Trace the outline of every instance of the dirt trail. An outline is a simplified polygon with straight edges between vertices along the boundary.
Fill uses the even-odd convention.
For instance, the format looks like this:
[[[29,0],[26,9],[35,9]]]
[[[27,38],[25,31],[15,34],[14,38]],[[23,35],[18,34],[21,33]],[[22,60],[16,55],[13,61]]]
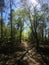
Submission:
[[[31,49],[30,49],[24,58],[29,64],[30,65],[40,65],[40,63],[35,60],[36,59],[32,57],[36,57],[36,55],[35,48]],[[28,48],[29,48],[29,43],[25,42],[23,42],[24,46]]]
[[[17,59],[19,59],[26,51],[16,51],[18,52],[16,52],[13,54],[6,55],[2,54],[0,54],[0,65],[17,65],[17,61],[16,63]],[[36,53],[35,47],[34,46],[31,50],[29,47],[29,49],[28,52],[27,52],[22,60],[22,63],[24,60],[26,64],[27,61],[29,63],[26,65],[45,65],[43,64],[42,64],[38,61],[40,60],[41,62],[42,59],[40,55],[41,54]],[[27,48],[26,50],[28,49],[29,46],[30,48],[29,43],[27,42],[22,42],[22,46],[24,46],[24,48]],[[21,63],[21,65],[22,65],[22,64]]]

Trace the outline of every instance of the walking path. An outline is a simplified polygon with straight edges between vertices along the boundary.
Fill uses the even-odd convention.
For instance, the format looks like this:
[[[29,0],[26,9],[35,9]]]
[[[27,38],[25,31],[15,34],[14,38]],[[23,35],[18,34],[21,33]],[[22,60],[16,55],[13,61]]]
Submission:
[[[22,47],[24,47],[26,49],[25,51],[18,51],[13,54],[5,55],[4,54],[0,54],[0,65],[17,65],[17,60],[20,59],[23,54],[25,54],[24,56],[23,59],[21,59],[22,60],[22,62],[25,61],[25,63],[28,62],[28,64],[25,64],[25,65],[46,65],[43,61],[41,55],[36,52],[35,47],[34,47],[31,49],[31,47],[28,42],[22,42]],[[26,53],[26,51],[28,52]],[[28,49],[29,49],[29,50]],[[28,50],[28,51],[27,50]],[[25,53],[26,53],[26,54]],[[21,65],[22,65],[22,64]]]
[[[27,52],[29,53],[26,53],[26,57],[25,55],[24,60],[26,60],[29,64],[30,65],[40,65],[40,63],[36,61],[33,57],[34,56],[36,56],[35,48],[31,49]],[[29,43],[25,42],[23,42],[25,47],[29,48]]]

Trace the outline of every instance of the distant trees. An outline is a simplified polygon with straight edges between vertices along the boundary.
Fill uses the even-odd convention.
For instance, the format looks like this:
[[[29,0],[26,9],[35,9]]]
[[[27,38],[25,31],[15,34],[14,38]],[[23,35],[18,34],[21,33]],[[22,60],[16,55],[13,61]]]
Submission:
[[[27,13],[29,12],[25,9],[18,9],[20,10],[13,11],[12,14],[12,30],[13,34],[12,32],[13,35],[11,36],[15,37],[19,42],[20,41],[21,44],[22,33],[24,29],[24,21],[26,20],[23,20],[29,18],[27,16],[29,15]],[[8,25],[8,27],[11,28],[11,24],[9,20]],[[18,38],[16,38],[16,37],[17,37]]]

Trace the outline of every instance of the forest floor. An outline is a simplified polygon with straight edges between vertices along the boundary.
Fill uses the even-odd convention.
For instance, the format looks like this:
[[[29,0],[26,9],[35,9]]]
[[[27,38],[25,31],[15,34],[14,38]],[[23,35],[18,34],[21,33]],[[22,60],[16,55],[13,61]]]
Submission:
[[[11,54],[7,54],[7,55],[4,54],[0,54],[0,65],[45,65],[49,65],[48,62],[49,64],[49,61],[47,62],[47,64],[45,60],[47,60],[48,59],[49,60],[49,56],[48,58],[46,55],[46,59],[45,59],[45,55],[41,55],[40,53],[36,52],[35,46],[34,48],[33,46],[32,50],[30,46],[27,42],[22,42],[22,45],[20,45],[26,49],[25,51],[18,51]],[[25,55],[24,56],[22,60],[21,58],[21,63],[17,64],[17,60],[19,60],[24,53]],[[29,49],[27,53],[25,54],[25,53],[27,50],[28,49]],[[11,48],[11,50],[12,50],[12,49]],[[44,60],[43,59],[44,57]]]

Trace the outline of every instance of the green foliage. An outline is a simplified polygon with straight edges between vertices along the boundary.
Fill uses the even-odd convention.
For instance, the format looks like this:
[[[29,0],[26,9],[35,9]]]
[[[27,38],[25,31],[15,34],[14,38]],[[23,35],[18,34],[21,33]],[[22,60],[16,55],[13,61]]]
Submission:
[[[21,43],[22,40],[29,40],[29,41],[33,41],[34,42],[35,41],[37,43],[37,42],[42,40],[45,39],[45,36],[46,36],[47,39],[47,35],[49,35],[49,33],[45,34],[46,33],[47,24],[46,23],[47,23],[47,19],[49,21],[49,17],[48,14],[47,14],[48,12],[47,11],[48,11],[48,7],[47,4],[43,4],[43,6],[42,6],[42,11],[40,11],[41,13],[38,12],[36,8],[34,9],[34,12],[31,13],[32,12],[25,8],[22,8],[14,11],[12,11],[12,38],[17,41],[16,42],[20,42]],[[11,21],[10,21],[10,17],[8,21],[7,25],[6,24],[4,24],[4,22],[2,23],[3,24],[3,38],[7,38],[10,39],[11,38]],[[24,30],[26,29],[24,28],[25,27],[25,24],[24,23],[26,23],[26,25],[29,23],[28,27],[29,27],[29,30],[28,29],[26,30],[27,32],[26,34]],[[9,14],[9,17],[11,16],[11,13]],[[1,28],[1,22],[0,22],[0,28]],[[1,36],[1,33],[0,33],[0,36]],[[34,15],[32,15],[34,13]],[[0,21],[1,21],[1,18]],[[1,32],[1,30],[0,31]],[[46,35],[44,36],[44,35]],[[11,41],[9,40],[9,41]],[[39,40],[37,41],[37,40]],[[49,38],[49,37],[48,37]]]
[[[47,11],[48,11],[49,8],[47,3],[46,3],[42,5],[42,10]]]
[[[27,18],[28,15],[29,17],[29,13],[28,9],[23,8],[25,9],[20,9],[16,10],[13,14],[15,15],[15,13],[17,17],[18,16],[22,18]]]

